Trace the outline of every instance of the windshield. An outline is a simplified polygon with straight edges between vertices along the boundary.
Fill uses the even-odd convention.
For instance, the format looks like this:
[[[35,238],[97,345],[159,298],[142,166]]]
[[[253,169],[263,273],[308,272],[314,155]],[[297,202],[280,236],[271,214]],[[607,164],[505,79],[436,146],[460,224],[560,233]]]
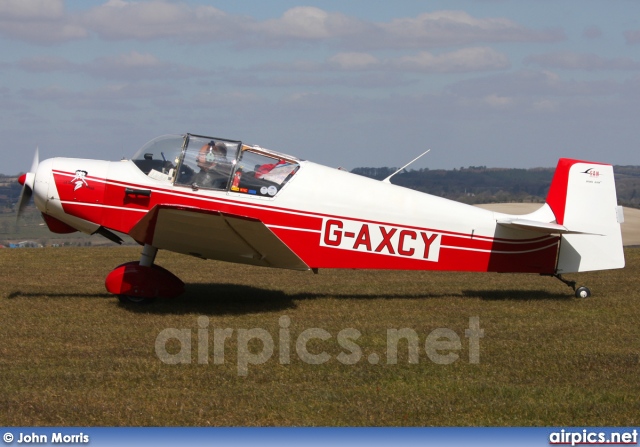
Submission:
[[[293,157],[288,156],[257,147],[243,146],[241,155],[238,162],[231,187],[231,191],[259,196],[274,197],[281,189],[293,176],[299,167],[298,160]]]
[[[187,185],[195,189],[205,188],[212,189],[227,189],[232,171],[236,163],[240,142],[210,137],[188,135],[187,143],[176,180],[176,185]]]
[[[155,138],[146,144],[133,156],[132,161],[147,175],[157,180],[172,181],[175,169],[179,162],[185,137],[180,135],[165,135]]]
[[[201,189],[228,190],[232,192],[273,198],[295,174],[300,166],[297,158],[256,146],[246,146],[239,141],[189,134],[184,135],[165,135],[150,141],[137,151],[132,160],[140,170],[153,179],[179,186],[187,186],[195,190]]]

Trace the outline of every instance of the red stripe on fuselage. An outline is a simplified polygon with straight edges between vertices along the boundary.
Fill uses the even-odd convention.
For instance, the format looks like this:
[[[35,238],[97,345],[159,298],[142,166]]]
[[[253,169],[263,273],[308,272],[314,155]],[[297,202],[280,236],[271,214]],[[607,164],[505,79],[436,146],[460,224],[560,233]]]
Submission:
[[[504,239],[374,221],[278,207],[258,199],[238,199],[204,196],[186,189],[176,188],[161,188],[138,184],[87,177],[87,182],[94,187],[92,191],[88,189],[80,194],[67,186],[75,174],[54,170],[54,176],[64,211],[108,228],[128,234],[136,223],[156,205],[173,205],[199,208],[259,219],[268,227],[309,266],[321,268],[352,268],[520,272],[554,273],[559,237],[546,235],[528,239]],[[373,246],[370,252],[320,246],[324,218],[359,222],[387,237],[390,227],[415,233],[418,240],[418,232],[439,235],[440,250],[437,262],[427,260],[404,257],[398,254],[412,252],[408,247],[392,247],[387,240],[378,253]],[[148,189],[153,193],[148,197],[125,194],[125,188]]]

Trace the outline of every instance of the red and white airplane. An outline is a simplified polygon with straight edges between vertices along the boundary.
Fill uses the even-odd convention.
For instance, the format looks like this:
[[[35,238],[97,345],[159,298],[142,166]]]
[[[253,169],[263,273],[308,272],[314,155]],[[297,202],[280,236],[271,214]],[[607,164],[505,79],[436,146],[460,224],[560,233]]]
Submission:
[[[54,158],[38,163],[37,154],[30,172],[19,177],[23,190],[18,207],[18,215],[32,195],[50,230],[56,233],[82,232],[102,235],[116,242],[122,241],[113,231],[127,234],[144,246],[140,260],[120,265],[107,276],[106,288],[125,302],[147,302],[157,297],[171,298],[182,293],[185,284],[174,275],[153,262],[159,248],[208,259],[305,271],[327,268],[431,270],[534,273],[555,276],[573,288],[579,298],[590,296],[590,290],[562,278],[561,274],[625,267],[621,234],[622,208],[618,206],[612,165],[560,158],[545,204],[529,215],[501,214],[397,186],[386,181],[378,181],[238,141],[190,134],[158,137],[141,148],[131,160],[103,161],[84,159]]]

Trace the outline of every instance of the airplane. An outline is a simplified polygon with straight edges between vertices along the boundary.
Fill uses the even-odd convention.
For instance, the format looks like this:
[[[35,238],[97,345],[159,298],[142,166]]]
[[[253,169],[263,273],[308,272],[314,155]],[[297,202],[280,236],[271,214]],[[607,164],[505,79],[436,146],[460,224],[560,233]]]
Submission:
[[[530,215],[513,215],[498,213],[391,184],[389,178],[379,181],[239,141],[187,133],[161,136],[144,145],[130,160],[110,161],[56,157],[39,162],[37,149],[32,168],[18,179],[23,186],[17,208],[19,217],[31,196],[50,231],[63,234],[77,231],[103,236],[119,244],[123,241],[116,233],[127,234],[143,247],[139,260],[122,264],[107,274],[106,289],[125,303],[147,304],[155,299],[180,296],[186,286],[180,279],[154,262],[160,248],[197,257],[260,266],[317,272],[322,268],[381,269],[531,273],[556,277],[573,289],[576,297],[588,298],[592,291],[561,276],[568,273],[623,268],[625,264],[620,225],[625,218],[617,201],[612,165],[565,158],[559,159],[545,203]]]

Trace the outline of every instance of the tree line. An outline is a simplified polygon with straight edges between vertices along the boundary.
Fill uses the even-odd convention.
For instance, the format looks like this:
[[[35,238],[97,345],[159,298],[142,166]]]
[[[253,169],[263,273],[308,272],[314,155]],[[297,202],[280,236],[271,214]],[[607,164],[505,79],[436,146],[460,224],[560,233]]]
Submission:
[[[472,166],[451,170],[409,169],[395,175],[390,181],[394,184],[434,195],[470,204],[501,202],[544,202],[554,173],[554,168],[536,168],[526,169],[504,168],[488,168],[484,166]],[[618,203],[625,206],[640,208],[640,166],[614,166]],[[0,175],[0,213],[8,213],[15,212],[15,206],[22,188],[17,182],[17,176]],[[389,167],[359,167],[352,170],[352,173],[381,180],[395,172],[397,168]]]
[[[544,202],[552,180],[555,168],[536,168],[526,169],[504,168],[488,168],[484,166],[469,166],[471,167],[449,170],[432,170],[428,169],[404,170],[392,177],[391,182],[397,185],[469,204],[504,202]],[[640,208],[640,166],[614,166],[618,203],[625,206]],[[382,168],[360,167],[352,170],[353,173],[380,180],[384,179],[395,172],[397,168],[382,167]]]

